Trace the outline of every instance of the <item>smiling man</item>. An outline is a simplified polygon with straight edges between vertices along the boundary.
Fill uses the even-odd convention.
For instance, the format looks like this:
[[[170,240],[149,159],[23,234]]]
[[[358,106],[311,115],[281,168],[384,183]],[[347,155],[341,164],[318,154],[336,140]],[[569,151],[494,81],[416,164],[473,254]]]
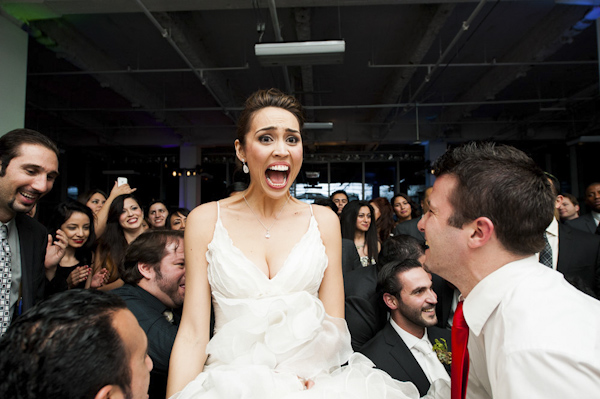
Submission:
[[[148,338],[148,352],[155,365],[151,373],[151,380],[149,392],[150,398],[165,398],[168,367],[171,351],[178,329],[185,292],[185,270],[183,236],[183,231],[151,230],[140,235],[127,249],[120,271],[121,276],[126,284],[111,292],[120,296],[126,303],[128,308],[132,311]]]
[[[378,277],[378,288],[382,295],[383,300],[390,313],[390,320],[379,333],[359,350],[372,360],[378,368],[383,370],[399,381],[410,381],[416,385],[421,395],[426,395],[432,381],[440,379],[449,380],[449,363],[445,367],[438,359],[432,347],[436,340],[441,343],[445,341],[450,352],[450,331],[436,327],[437,319],[435,310],[437,298],[432,288],[431,278],[417,259],[406,259],[399,261],[394,261],[383,266]]]
[[[0,336],[4,333],[13,318],[30,308],[44,297],[44,267],[48,237],[46,230],[40,223],[25,214],[33,208],[41,198],[51,190],[58,175],[58,148],[49,138],[35,131],[27,129],[16,129],[0,137],[0,225],[2,241],[0,252],[3,261],[0,265],[0,272],[4,282],[0,288],[2,299],[0,303]],[[57,263],[60,258],[50,260]]]
[[[545,247],[544,232],[554,216],[556,198],[544,173],[525,153],[513,147],[491,143],[471,143],[447,151],[434,164],[436,178],[430,198],[430,210],[418,223],[428,242],[425,265],[432,271],[455,285],[465,299],[456,309],[452,330],[453,360],[452,371],[453,398],[458,397],[465,388],[467,399],[580,398],[593,396],[600,385],[600,346],[596,344],[600,335],[600,302],[574,288],[560,274],[538,262],[537,254]],[[460,357],[467,337],[467,352],[464,362]]]

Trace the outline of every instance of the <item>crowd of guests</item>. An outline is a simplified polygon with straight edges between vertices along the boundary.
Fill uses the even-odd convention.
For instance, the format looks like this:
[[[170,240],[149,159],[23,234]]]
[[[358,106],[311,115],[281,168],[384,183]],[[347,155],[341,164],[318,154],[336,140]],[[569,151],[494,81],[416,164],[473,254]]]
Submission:
[[[13,158],[2,158],[2,173],[19,173],[5,166],[23,161],[23,146],[32,146],[43,153],[41,164],[35,171],[47,182],[41,187],[34,179],[22,181],[22,186],[6,187],[0,194],[0,221],[9,227],[8,240],[16,248],[15,240],[36,242],[36,246],[12,253],[18,264],[22,282],[17,295],[2,310],[18,320],[4,339],[0,340],[0,372],[5,376],[16,361],[22,368],[33,367],[14,343],[33,345],[50,360],[62,364],[81,350],[76,340],[65,342],[45,339],[59,328],[80,339],[95,334],[109,334],[112,338],[102,346],[97,342],[81,341],[82,347],[88,345],[90,353],[73,376],[47,374],[40,383],[39,392],[52,388],[48,380],[58,381],[65,397],[88,397],[85,389],[104,394],[96,397],[144,397],[148,385],[150,398],[165,398],[170,353],[179,325],[185,293],[185,267],[183,234],[189,209],[169,208],[164,201],[154,200],[144,208],[133,194],[137,189],[116,183],[108,196],[100,190],[91,190],[74,201],[59,204],[49,219],[47,245],[38,241],[46,236],[24,213],[31,210],[39,199],[50,190],[58,169],[55,145],[38,133],[21,129],[0,139],[0,154],[13,153]],[[419,205],[407,194],[399,193],[390,200],[381,197],[366,201],[350,201],[345,191],[338,191],[320,205],[328,206],[340,216],[346,316],[354,350],[362,352],[380,368],[398,380],[413,382],[422,396],[427,392],[432,382],[438,379],[450,379],[451,330],[453,316],[462,297],[458,288],[424,268],[426,244],[422,220],[430,210],[431,187],[424,191]],[[591,211],[579,217],[580,208],[575,196],[560,193],[558,181],[548,173],[547,178],[555,203],[555,215],[545,232],[546,245],[538,254],[539,262],[563,274],[571,284],[594,298],[600,293],[600,183],[589,184],[584,201]],[[28,385],[0,382],[0,392],[12,397],[27,397]],[[137,362],[138,374],[131,376],[113,356],[122,353],[122,358]],[[16,318],[41,299],[38,291],[43,286],[44,296],[52,298],[24,316]],[[44,282],[32,271],[31,262],[44,263]],[[94,376],[94,387],[88,384],[67,384],[77,378]],[[42,317],[46,317],[43,331],[31,333]],[[121,299],[97,294],[98,290],[116,293]],[[14,219],[18,230],[11,237],[10,228]],[[107,367],[102,373],[96,369],[98,361]],[[3,320],[2,335],[11,321]],[[130,376],[130,384],[123,380],[119,373]],[[151,371],[150,381],[144,376],[144,370]],[[83,289],[84,294],[75,295],[73,289]],[[133,378],[139,378],[137,390],[133,385]]]

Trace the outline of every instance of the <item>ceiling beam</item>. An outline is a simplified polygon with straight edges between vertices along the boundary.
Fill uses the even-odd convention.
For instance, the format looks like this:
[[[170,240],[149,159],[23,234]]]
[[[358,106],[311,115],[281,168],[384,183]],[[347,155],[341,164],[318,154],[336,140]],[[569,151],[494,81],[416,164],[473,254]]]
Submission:
[[[80,69],[89,71],[122,69],[124,67],[113,60],[103,51],[98,48],[72,27],[68,24],[61,20],[43,20],[31,24],[40,30],[57,43],[56,53]],[[165,106],[164,102],[159,95],[130,75],[112,74],[108,75],[93,75],[95,79],[103,85],[108,87],[116,93],[123,97],[133,104],[138,104],[145,109],[158,110],[150,112],[157,121],[167,126],[176,126],[190,123],[187,119],[177,114],[168,114],[159,110]]]
[[[415,28],[412,39],[404,42],[410,47],[406,49],[406,54],[410,54],[408,59],[400,60],[401,63],[419,65],[427,53],[438,36],[440,31],[455,7],[455,4],[442,4],[440,5],[425,5],[421,7],[421,12],[419,20],[414,24]],[[387,89],[379,102],[383,104],[398,102],[402,102],[402,95],[408,83],[409,83],[417,69],[416,65],[415,67],[411,68],[400,69],[393,73],[386,85]],[[370,122],[375,123],[385,123],[389,118],[390,114],[395,114],[398,110],[393,110],[381,109]]]
[[[553,55],[573,37],[582,31],[573,29],[574,24],[581,20],[585,12],[585,8],[577,6],[565,6],[557,5],[550,10],[512,49],[497,61],[502,62],[510,62],[514,61],[527,62],[540,62]],[[509,85],[520,77],[524,76],[531,69],[531,65],[524,64],[499,68],[493,67],[468,89],[457,97],[453,102],[471,101],[480,102],[484,105],[486,99],[494,98]],[[462,107],[455,107],[445,110],[442,116],[442,121],[451,124],[461,119],[479,107],[479,105],[470,105]]]
[[[92,1],[88,0],[0,0],[0,7],[4,8],[7,12],[20,19],[24,17],[29,21],[40,19],[58,18],[64,15],[85,14],[132,13],[136,13],[140,10],[133,1],[113,0]],[[144,2],[151,12],[166,12],[189,11],[218,10],[253,9],[252,1],[246,0],[145,0]],[[278,0],[278,8],[311,7],[340,7],[398,5],[417,4],[439,4],[474,3],[480,0]],[[259,0],[259,4],[265,5],[266,0]],[[531,0],[512,0],[512,2],[522,2]],[[554,0],[542,0],[553,4]]]

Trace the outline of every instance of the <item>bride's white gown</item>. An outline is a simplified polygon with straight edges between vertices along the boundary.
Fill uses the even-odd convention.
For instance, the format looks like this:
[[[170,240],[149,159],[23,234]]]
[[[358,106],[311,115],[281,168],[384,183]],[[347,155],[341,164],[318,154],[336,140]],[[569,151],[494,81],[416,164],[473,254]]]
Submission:
[[[371,361],[361,354],[352,352],[349,333],[345,320],[328,316],[317,294],[328,261],[316,220],[312,215],[308,230],[293,248],[278,274],[270,279],[234,245],[221,221],[219,211],[213,239],[207,248],[208,277],[211,288],[215,315],[215,334],[207,346],[208,360],[203,372],[177,395],[177,399],[190,398],[219,398],[223,399],[246,398],[268,399],[295,398],[419,398],[415,385],[394,380],[382,371],[374,369]],[[447,383],[435,384],[437,393],[429,392],[432,398],[450,398]],[[312,379],[315,383],[313,388],[305,390],[302,379]]]

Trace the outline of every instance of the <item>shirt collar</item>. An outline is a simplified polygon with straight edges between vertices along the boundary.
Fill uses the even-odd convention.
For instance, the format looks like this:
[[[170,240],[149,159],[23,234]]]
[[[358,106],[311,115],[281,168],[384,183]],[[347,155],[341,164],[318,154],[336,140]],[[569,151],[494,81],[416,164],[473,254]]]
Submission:
[[[508,292],[515,286],[515,281],[520,281],[523,277],[523,269],[527,267],[527,263],[539,264],[535,255],[532,256],[508,263],[487,276],[476,285],[471,291],[465,300],[463,306],[463,313],[470,330],[477,336],[479,336],[486,322]]]
[[[559,226],[558,221],[553,216],[552,221],[548,227],[546,229],[546,233],[551,235],[554,236],[558,236],[558,232]]]
[[[598,222],[600,222],[600,213],[592,211],[591,213],[594,219]]]
[[[391,317],[390,322],[392,326],[409,349],[412,349],[419,341],[424,340],[428,341],[427,331],[426,327],[423,337],[420,339],[401,328]]]

